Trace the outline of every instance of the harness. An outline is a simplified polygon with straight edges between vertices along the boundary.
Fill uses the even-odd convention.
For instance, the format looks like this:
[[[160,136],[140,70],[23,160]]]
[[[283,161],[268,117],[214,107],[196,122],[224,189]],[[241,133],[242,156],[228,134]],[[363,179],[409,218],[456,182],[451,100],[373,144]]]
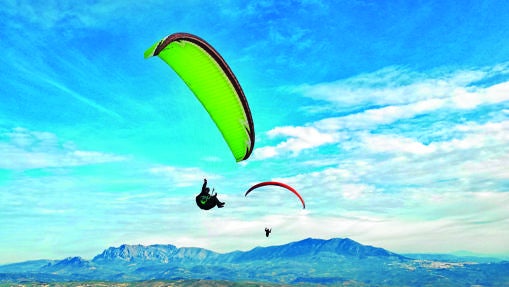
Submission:
[[[200,203],[203,205],[205,205],[210,198],[210,196],[203,195],[201,196],[200,197]]]

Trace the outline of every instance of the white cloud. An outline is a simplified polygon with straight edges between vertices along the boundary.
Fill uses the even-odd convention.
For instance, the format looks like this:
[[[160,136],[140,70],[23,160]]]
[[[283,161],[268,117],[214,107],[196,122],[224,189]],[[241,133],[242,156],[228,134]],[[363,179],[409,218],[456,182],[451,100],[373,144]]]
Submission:
[[[121,161],[126,160],[126,157],[112,154],[93,151],[85,151],[74,148],[72,144],[67,143],[61,144],[55,134],[47,132],[32,131],[22,128],[15,128],[11,131],[0,134],[0,153],[3,157],[0,161],[0,168],[19,170],[23,170],[37,168],[60,167],[64,167],[85,165]]]
[[[484,148],[488,149],[493,148],[499,148],[485,152],[485,154],[498,151],[503,153],[506,149],[505,146],[509,145],[509,121],[494,123],[488,123],[481,125],[476,123],[462,124],[448,128],[450,132],[456,132],[459,138],[453,138],[446,141],[439,141],[433,142],[428,145],[423,144],[415,139],[393,134],[382,134],[358,133],[361,145],[364,150],[376,153],[410,154],[423,155],[428,155],[435,152],[440,153],[460,152],[470,150]]]
[[[473,89],[470,85],[475,82],[497,75],[507,73],[508,65],[500,65],[493,67],[489,67],[476,70],[464,70],[453,72],[439,70],[426,73],[420,73],[397,67],[389,67],[370,73],[362,74],[349,78],[329,83],[305,84],[290,89],[291,91],[313,99],[326,101],[341,106],[382,105],[404,105],[434,99],[449,98],[456,93],[460,95]]]
[[[345,211],[354,211],[371,214],[384,214],[403,217],[413,214],[418,218],[427,218],[426,213],[431,210],[430,214],[439,218],[463,214],[460,209],[464,208],[466,200],[473,199],[467,204],[476,205],[475,201],[482,200],[476,195],[487,194],[492,198],[507,190],[505,182],[509,179],[509,121],[481,124],[473,123],[463,124],[451,127],[451,131],[459,132],[456,138],[424,144],[415,139],[393,134],[381,134],[359,133],[355,135],[358,139],[352,143],[351,152],[341,157],[330,155],[336,158],[336,165],[317,171],[305,171],[293,176],[275,179],[289,184],[297,189],[303,196],[309,209],[325,213],[341,214]],[[428,200],[439,200],[441,198],[451,206],[443,206],[439,212],[437,202]],[[499,215],[506,209],[497,207]],[[483,203],[487,213],[491,208]],[[487,218],[479,211],[479,218]],[[296,165],[294,170],[302,170]],[[427,200],[424,205],[423,196]]]
[[[368,134],[363,134],[361,137],[364,147],[368,150],[374,152],[385,152],[400,153],[423,154],[427,154],[431,153],[436,150],[434,146],[425,145],[413,139],[403,137],[403,136],[394,135]]]
[[[495,123],[459,125],[448,129],[457,133],[456,137],[442,141],[436,141],[425,145],[415,139],[404,137],[400,135],[385,135],[364,133],[360,134],[360,140],[354,143],[351,149],[358,152],[351,156],[350,161],[361,161],[370,163],[366,165],[354,167],[352,171],[357,174],[362,171],[362,175],[357,175],[352,178],[359,178],[362,182],[379,186],[390,186],[395,192],[400,192],[408,186],[417,185],[427,189],[427,192],[442,190],[461,192],[486,190],[503,191],[505,187],[503,181],[509,179],[509,125],[509,121]]]
[[[356,184],[348,183],[346,184],[342,184],[341,187],[342,192],[342,196],[347,199],[354,200],[359,198],[363,196],[366,196],[371,193],[375,192],[375,190],[374,186],[372,186],[364,184]]]
[[[347,137],[345,130],[362,130],[371,129],[383,124],[390,124],[402,119],[411,118],[417,115],[432,111],[444,105],[443,100],[433,99],[402,106],[391,106],[375,109],[367,110],[363,112],[341,117],[328,118],[317,121],[305,127],[278,127],[271,130],[267,133],[270,137],[278,136],[289,137],[286,141],[281,142],[275,146],[266,146],[258,148],[254,151],[254,159],[264,159],[278,156],[289,152],[293,155],[297,155],[304,150],[314,148],[320,147],[324,145],[338,143]]]
[[[213,174],[208,173],[204,171],[199,168],[193,167],[188,168],[188,167],[159,166],[158,166],[150,169],[150,173],[161,176],[170,181],[174,186],[181,187],[194,186],[198,183],[202,182],[204,178],[211,179],[220,179],[221,176]]]
[[[329,132],[337,132],[345,129],[352,130],[361,130],[372,129],[379,125],[392,124],[398,120],[412,118],[417,115],[434,111],[444,106],[444,100],[438,99],[431,99],[405,105],[395,106],[389,106],[378,108],[369,109],[362,112],[339,117],[327,118],[314,122],[312,125],[321,130]]]
[[[475,83],[509,72],[507,65],[500,65],[495,67],[469,71],[431,73],[430,75],[415,73],[394,67],[336,82],[301,86],[293,90],[312,98],[329,101],[332,105],[355,106],[359,108],[366,107],[365,110],[336,117],[322,118],[301,127],[277,127],[266,133],[271,138],[278,136],[288,138],[273,146],[266,146],[256,149],[254,158],[264,159],[283,155],[289,151],[293,156],[307,149],[317,148],[327,144],[341,143],[348,138],[355,138],[357,132],[367,132],[383,125],[389,125],[423,115],[429,115],[439,111],[443,112],[475,109],[481,105],[493,105],[509,101],[509,82],[504,82],[485,87],[475,86]],[[429,153],[439,148],[436,144],[423,145],[414,139],[405,139],[400,136],[383,135],[377,137],[371,136],[370,140],[380,143],[370,149],[391,149],[413,153]],[[440,147],[445,150],[448,145],[460,148],[469,148],[465,144],[475,144],[475,138],[453,140],[449,143],[442,143]],[[362,140],[369,140],[365,136]]]
[[[336,142],[339,135],[328,133],[321,133],[318,129],[311,127],[294,127],[288,126],[286,127],[280,127],[270,130],[267,134],[270,138],[279,137],[287,137],[288,139],[274,147],[264,147],[255,149],[253,159],[263,159],[276,156],[281,154],[290,153],[294,156],[298,155],[302,150],[309,149]]]
[[[268,146],[264,147],[258,148],[257,147],[254,151],[252,158],[252,160],[260,160],[274,157],[278,155],[278,152],[276,147]]]
[[[509,121],[502,121],[504,122],[492,123],[489,122],[482,125],[475,123],[455,126],[452,130],[460,131],[464,136],[460,139],[456,138],[446,142],[439,142],[433,143],[430,145],[436,146],[440,150],[450,152],[448,151],[463,150],[469,150],[481,148],[486,148],[486,154],[497,152],[502,152],[507,151],[507,147],[509,143]]]
[[[468,90],[464,88],[457,88],[454,92],[451,97],[451,107],[463,109],[473,109],[482,104],[492,104],[504,102],[509,100],[509,82],[506,82],[498,84],[483,89],[481,88],[472,89]]]

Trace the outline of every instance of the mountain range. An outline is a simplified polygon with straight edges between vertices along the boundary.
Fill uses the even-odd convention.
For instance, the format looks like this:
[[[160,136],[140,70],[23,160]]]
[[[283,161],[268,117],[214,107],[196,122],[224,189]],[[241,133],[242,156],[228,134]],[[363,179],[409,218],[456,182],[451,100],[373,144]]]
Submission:
[[[494,262],[474,261],[462,261],[460,257],[450,260],[440,256],[438,261],[431,256],[400,255],[381,248],[361,244],[348,238],[318,239],[309,238],[303,240],[282,245],[265,247],[257,247],[248,251],[236,251],[228,253],[218,253],[207,249],[192,247],[177,248],[173,245],[122,245],[118,247],[110,247],[90,260],[79,257],[71,257],[60,260],[38,260],[4,265],[0,266],[0,283],[88,281],[97,281],[126,282],[156,280],[224,280],[238,282],[265,282],[286,284],[352,286],[509,286],[509,262],[505,261]]]

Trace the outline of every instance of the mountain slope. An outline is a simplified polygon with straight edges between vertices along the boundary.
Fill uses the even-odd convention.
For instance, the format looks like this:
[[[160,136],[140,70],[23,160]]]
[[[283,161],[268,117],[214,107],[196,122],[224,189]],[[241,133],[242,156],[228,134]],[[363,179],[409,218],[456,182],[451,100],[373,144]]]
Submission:
[[[402,259],[406,257],[388,251],[384,249],[370,246],[363,245],[357,242],[347,238],[343,239],[337,238],[327,240],[308,238],[303,240],[279,246],[259,247],[253,249],[249,251],[237,254],[230,262],[237,262],[257,260],[262,260],[287,259],[291,258],[304,257],[337,256],[341,256],[361,258],[372,257],[392,257]]]

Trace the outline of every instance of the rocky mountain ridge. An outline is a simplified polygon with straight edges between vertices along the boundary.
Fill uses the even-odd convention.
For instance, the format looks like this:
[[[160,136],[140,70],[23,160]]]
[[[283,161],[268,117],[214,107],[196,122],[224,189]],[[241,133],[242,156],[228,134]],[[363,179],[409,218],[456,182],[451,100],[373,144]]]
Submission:
[[[308,284],[339,285],[348,283],[352,286],[362,286],[374,284],[394,286],[424,286],[421,282],[434,283],[428,286],[468,286],[477,284],[483,286],[502,286],[498,283],[509,283],[509,262],[484,264],[468,262],[452,262],[446,263],[406,257],[378,247],[363,245],[349,238],[318,239],[308,238],[303,240],[282,245],[265,247],[257,247],[245,252],[241,251],[218,253],[207,249],[192,247],[177,247],[173,245],[124,245],[108,248],[89,261],[80,257],[71,257],[60,260],[38,260],[0,266],[0,282],[49,282],[102,280],[119,282],[157,280],[191,280],[196,279],[237,281],[241,282],[250,281],[292,284]]]

